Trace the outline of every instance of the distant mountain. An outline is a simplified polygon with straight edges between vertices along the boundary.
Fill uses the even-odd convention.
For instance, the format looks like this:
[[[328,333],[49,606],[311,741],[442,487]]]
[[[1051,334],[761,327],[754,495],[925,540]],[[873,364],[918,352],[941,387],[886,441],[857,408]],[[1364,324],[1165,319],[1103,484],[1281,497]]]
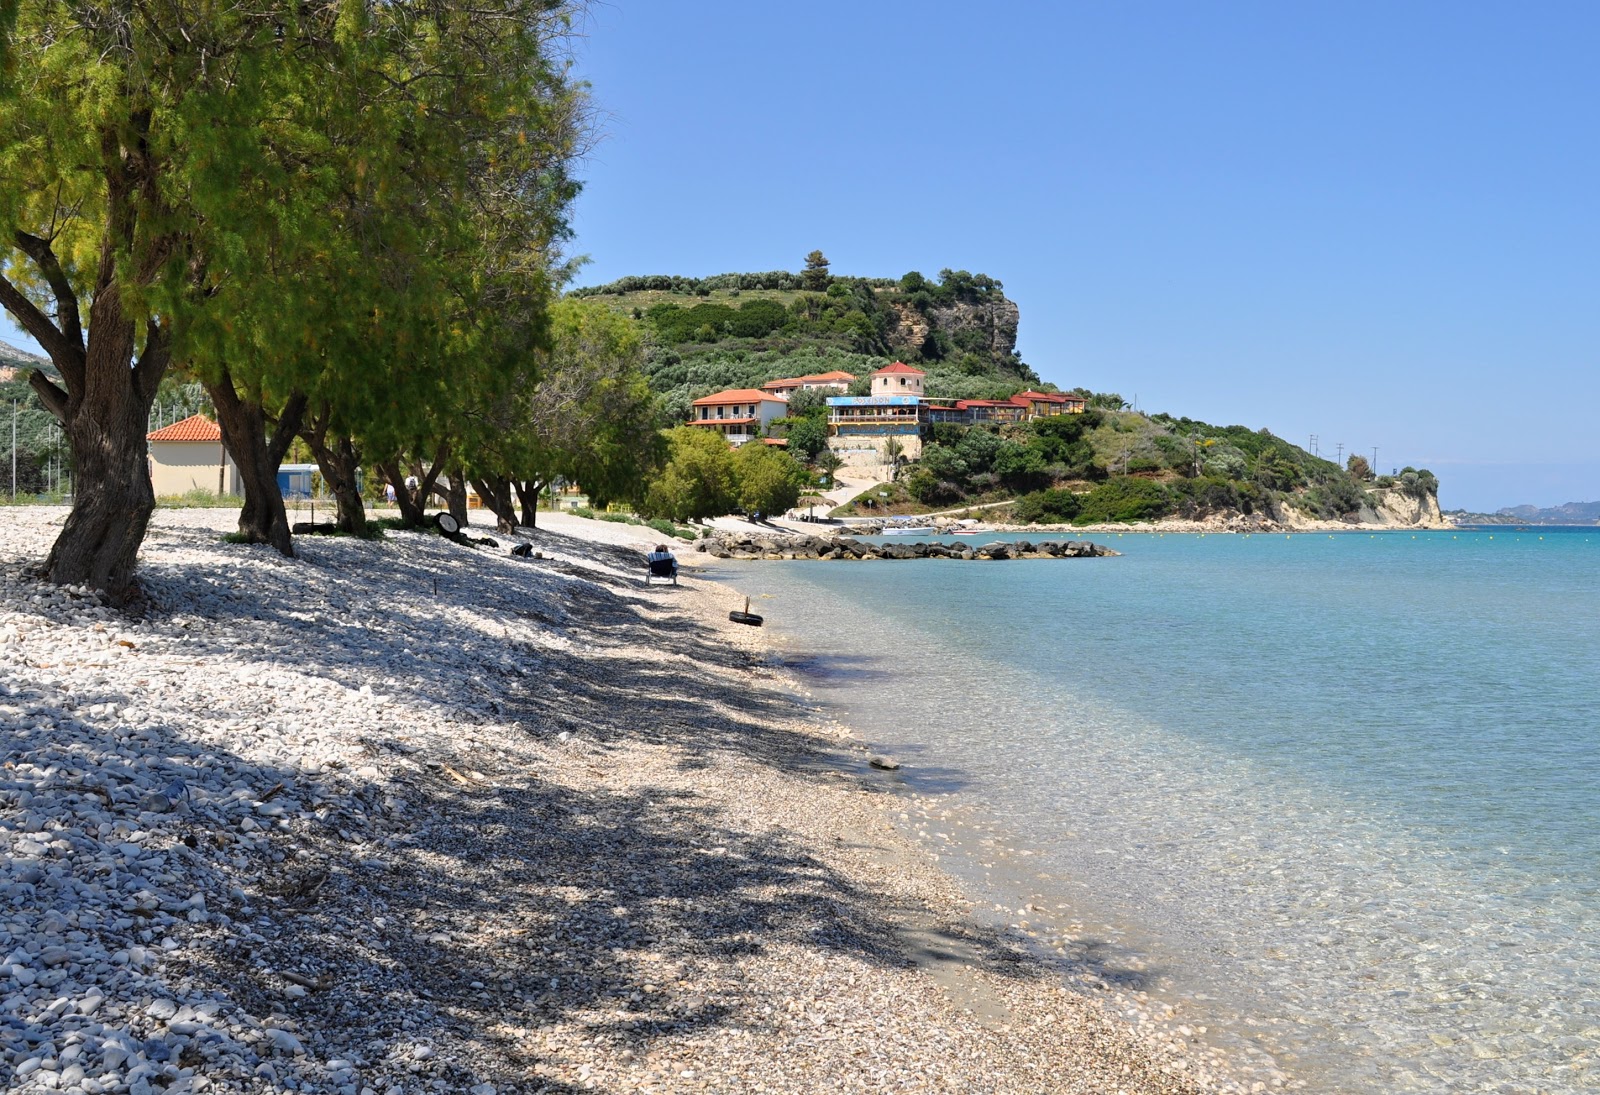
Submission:
[[[1564,525],[1600,523],[1600,501],[1588,502],[1571,502],[1555,507],[1543,508],[1527,505],[1503,508],[1495,512],[1494,517],[1525,524],[1553,524]]]
[[[24,368],[47,367],[49,363],[47,359],[0,341],[0,367]]]

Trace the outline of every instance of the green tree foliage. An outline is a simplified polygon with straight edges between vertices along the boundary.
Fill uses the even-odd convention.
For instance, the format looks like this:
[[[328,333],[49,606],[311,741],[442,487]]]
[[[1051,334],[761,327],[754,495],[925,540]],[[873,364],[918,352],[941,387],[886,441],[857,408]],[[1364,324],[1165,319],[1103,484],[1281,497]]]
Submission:
[[[791,456],[778,449],[755,441],[740,447],[733,455],[734,474],[739,505],[750,513],[780,514],[794,507],[810,478],[804,470]]]
[[[745,302],[736,308],[714,303],[702,303],[686,309],[674,303],[666,302],[656,305],[647,314],[662,341],[671,344],[690,342],[714,342],[725,336],[737,338],[761,338],[784,326],[789,321],[789,312],[775,300],[759,299]]]
[[[829,262],[821,250],[814,250],[805,256],[805,265],[801,277],[803,287],[808,291],[819,292],[827,290],[832,279],[829,270]]]
[[[33,387],[66,428],[77,474],[74,509],[45,566],[51,578],[126,593],[151,504],[142,443],[147,411],[163,375],[174,360],[258,406],[288,401],[295,391],[312,401],[321,435],[347,453],[353,436],[385,449],[414,435],[417,402],[476,385],[452,372],[476,363],[498,366],[503,330],[526,328],[504,315],[477,340],[451,330],[453,320],[487,307],[518,271],[547,269],[573,191],[564,170],[575,91],[549,44],[565,32],[570,8],[541,0],[508,0],[489,9],[444,2],[429,9],[349,4],[307,7],[271,0],[265,7],[200,9],[155,5],[90,11],[55,0],[21,0],[10,45],[31,78],[0,113],[0,231],[0,301],[44,347],[61,373],[60,385],[36,373]],[[485,230],[507,237],[485,244]]]
[[[821,416],[809,416],[790,419],[786,436],[789,443],[789,451],[809,463],[827,446],[828,428],[825,418]]]
[[[510,479],[524,499],[533,498],[557,477],[581,485],[593,504],[605,505],[615,501],[636,502],[638,492],[663,455],[664,446],[655,428],[655,401],[641,370],[644,347],[634,322],[599,303],[576,299],[555,302],[550,309],[549,346],[535,354],[523,374],[524,382],[483,415],[472,456],[473,471]]]
[[[682,425],[666,432],[667,458],[665,465],[645,489],[641,511],[647,515],[680,521],[701,520],[729,512],[736,503],[738,492],[732,453],[725,438],[716,431]]]
[[[965,326],[930,334],[927,349],[907,343],[901,313],[907,307],[922,307],[937,328],[942,309],[960,302],[991,304],[1005,300],[997,279],[948,270],[949,286],[908,275],[906,279],[836,277],[807,284],[804,275],[724,275],[703,279],[662,276],[622,279],[609,285],[571,290],[574,296],[646,294],[619,303],[620,308],[637,308],[654,331],[656,344],[646,369],[671,408],[688,402],[676,389],[680,366],[695,371],[724,366],[730,358],[770,354],[781,361],[765,374],[753,370],[743,386],[753,386],[770,379],[819,371],[802,362],[782,363],[783,357],[855,354],[878,359],[866,368],[843,366],[858,377],[896,358],[923,365],[928,370],[928,393],[937,398],[1004,398],[1039,380],[1010,347],[1012,336],[991,325]],[[772,295],[734,301],[733,294],[758,292]],[[695,299],[721,290],[722,299]],[[902,285],[918,286],[907,293]]]
[[[787,412],[790,417],[827,417],[829,410],[827,398],[838,393],[831,389],[803,388],[789,394]]]
[[[1438,480],[1428,469],[1418,469],[1408,466],[1403,468],[1395,483],[1405,493],[1419,498],[1438,493]]]
[[[1081,511],[1081,504],[1078,496],[1069,490],[1059,489],[1046,489],[1024,495],[1018,499],[1013,512],[1017,522],[1028,524],[1045,524],[1068,523],[1078,517]]]
[[[1351,476],[1359,481],[1370,481],[1374,478],[1374,474],[1367,459],[1359,454],[1352,454],[1347,460],[1347,470]]]
[[[1181,517],[1195,519],[1236,511],[1248,514],[1255,512],[1262,502],[1262,493],[1255,484],[1214,477],[1177,479],[1169,488],[1173,495],[1175,511]]]
[[[1160,484],[1146,479],[1125,477],[1116,477],[1106,481],[1082,498],[1077,522],[1082,524],[1124,522],[1154,519],[1171,511],[1173,503],[1169,491]]]

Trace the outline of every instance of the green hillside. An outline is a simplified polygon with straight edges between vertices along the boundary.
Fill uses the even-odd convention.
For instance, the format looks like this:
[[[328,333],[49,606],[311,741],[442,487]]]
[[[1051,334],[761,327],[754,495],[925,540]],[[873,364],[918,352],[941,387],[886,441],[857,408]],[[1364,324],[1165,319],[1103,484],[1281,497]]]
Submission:
[[[914,271],[898,279],[832,276],[824,265],[796,273],[777,271],[696,278],[668,275],[631,276],[609,284],[572,290],[572,296],[597,298],[643,323],[651,340],[645,369],[670,421],[681,421],[693,399],[725,388],[756,387],[767,380],[839,369],[861,377],[897,359],[926,370],[928,394],[936,398],[1003,398],[1040,382],[1016,351],[1018,310],[996,278],[946,269],[933,281]]]
[[[1088,412],[1002,426],[960,426],[936,424],[919,460],[909,464],[890,487],[875,486],[836,512],[838,516],[907,515],[1013,501],[1010,513],[989,513],[1024,523],[1095,523],[1151,520],[1166,517],[1192,519],[1274,516],[1291,509],[1309,518],[1333,521],[1373,520],[1392,494],[1423,501],[1437,494],[1437,482],[1430,472],[1407,468],[1398,477],[1374,476],[1359,456],[1345,468],[1313,455],[1264,429],[1212,425],[1191,419],[1133,412],[1112,392],[1092,396]]]

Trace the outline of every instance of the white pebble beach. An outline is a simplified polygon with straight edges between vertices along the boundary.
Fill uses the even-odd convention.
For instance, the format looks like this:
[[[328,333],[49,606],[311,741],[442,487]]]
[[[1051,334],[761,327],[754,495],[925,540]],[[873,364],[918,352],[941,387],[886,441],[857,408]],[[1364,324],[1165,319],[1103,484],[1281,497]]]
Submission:
[[[539,1092],[1237,1092],[1266,1086],[1236,1079],[1204,1044],[1129,1023],[1088,973],[1034,951],[1025,935],[989,924],[900,824],[896,773],[874,769],[859,744],[816,713],[766,657],[762,631],[727,622],[738,596],[684,567],[680,585],[643,584],[650,530],[570,517],[478,549],[423,532],[390,532],[381,540],[298,536],[298,559],[222,539],[237,517],[226,509],[158,509],[140,556],[141,612],[125,615],[86,591],[50,587],[23,573],[43,559],[67,512],[59,507],[7,507],[0,531],[0,1089],[86,1093],[324,1092],[354,1095]],[[537,557],[511,557],[515,542],[531,543]]]

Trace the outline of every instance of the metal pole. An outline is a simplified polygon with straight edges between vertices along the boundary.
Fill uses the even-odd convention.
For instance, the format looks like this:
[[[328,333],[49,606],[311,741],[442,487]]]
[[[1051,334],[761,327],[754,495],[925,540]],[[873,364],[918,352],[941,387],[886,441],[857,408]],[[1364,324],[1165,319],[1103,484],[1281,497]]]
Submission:
[[[17,400],[13,399],[13,406],[11,449],[11,499],[14,503],[16,496],[17,466]]]

